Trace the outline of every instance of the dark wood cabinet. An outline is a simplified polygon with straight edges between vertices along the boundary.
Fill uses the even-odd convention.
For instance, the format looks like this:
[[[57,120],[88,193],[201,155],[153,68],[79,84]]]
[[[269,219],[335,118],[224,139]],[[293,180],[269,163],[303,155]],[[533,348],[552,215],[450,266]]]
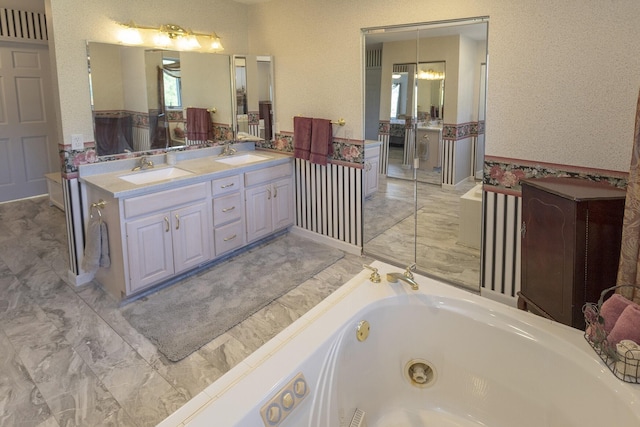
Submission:
[[[518,307],[579,329],[585,326],[582,309],[585,302],[597,302],[602,290],[615,285],[619,260],[626,191],[602,183],[575,178],[552,178],[522,180],[521,267],[521,290],[518,294]]]

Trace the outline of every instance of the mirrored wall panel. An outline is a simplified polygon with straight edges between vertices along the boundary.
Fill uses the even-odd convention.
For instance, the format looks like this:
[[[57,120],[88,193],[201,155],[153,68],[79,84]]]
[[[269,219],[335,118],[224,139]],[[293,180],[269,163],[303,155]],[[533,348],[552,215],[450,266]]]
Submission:
[[[479,290],[482,196],[481,183],[485,141],[484,134],[484,108],[486,91],[488,18],[476,18],[444,22],[417,24],[363,30],[365,45],[365,139],[381,141],[379,190],[364,201],[364,252],[402,267],[414,264],[418,271],[470,289]]]
[[[265,55],[233,55],[234,110],[235,128],[238,140],[265,140],[270,141],[275,138],[275,124],[273,78],[273,60],[271,56]]]

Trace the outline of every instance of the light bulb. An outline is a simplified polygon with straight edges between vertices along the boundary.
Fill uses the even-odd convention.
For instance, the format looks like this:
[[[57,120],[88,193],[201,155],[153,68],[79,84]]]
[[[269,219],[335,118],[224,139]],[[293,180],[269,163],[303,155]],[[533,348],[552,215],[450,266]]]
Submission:
[[[122,43],[130,45],[137,45],[142,44],[142,38],[137,28],[132,27],[128,27],[121,30],[119,38]]]

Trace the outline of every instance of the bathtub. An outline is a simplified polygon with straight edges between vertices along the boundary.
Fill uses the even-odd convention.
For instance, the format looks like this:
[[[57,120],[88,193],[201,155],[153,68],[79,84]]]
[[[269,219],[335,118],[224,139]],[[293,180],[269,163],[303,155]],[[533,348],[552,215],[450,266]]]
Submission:
[[[374,262],[382,277],[382,283],[371,283],[369,270],[364,270],[165,420],[160,426],[292,426],[337,427],[444,426],[541,427],[640,426],[640,386],[618,380],[600,360],[583,338],[582,332],[416,274],[420,289],[414,292],[406,283],[386,283],[385,274],[400,269],[380,262]]]

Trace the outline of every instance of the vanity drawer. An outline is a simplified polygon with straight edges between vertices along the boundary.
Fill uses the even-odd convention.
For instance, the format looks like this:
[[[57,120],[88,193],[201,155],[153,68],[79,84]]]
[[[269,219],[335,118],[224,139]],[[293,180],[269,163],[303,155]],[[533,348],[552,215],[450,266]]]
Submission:
[[[203,199],[207,197],[207,188],[208,182],[205,182],[153,193],[124,200],[124,214],[125,218],[129,218],[161,210],[171,209],[172,207]]]
[[[284,164],[265,168],[245,173],[245,186],[248,186],[265,183],[279,178],[292,175],[292,163],[289,162]]]
[[[215,250],[215,255],[218,256],[224,253],[240,247],[243,245],[243,226],[242,221],[237,221],[230,224],[216,228],[214,232]]]
[[[233,175],[228,177],[212,180],[212,194],[214,197],[219,195],[226,194],[231,192],[240,190],[240,175]]]
[[[236,220],[240,219],[242,214],[242,201],[240,193],[235,193],[217,198],[213,199],[213,224],[216,226]]]

